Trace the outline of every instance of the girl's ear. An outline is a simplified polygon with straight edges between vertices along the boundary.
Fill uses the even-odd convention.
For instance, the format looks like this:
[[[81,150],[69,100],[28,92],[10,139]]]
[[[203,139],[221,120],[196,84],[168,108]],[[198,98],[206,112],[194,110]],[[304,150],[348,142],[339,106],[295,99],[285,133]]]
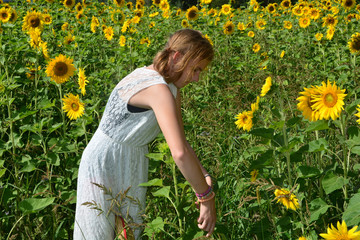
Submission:
[[[179,51],[176,51],[173,55],[172,57],[173,61],[174,65],[175,64],[181,59],[182,55]]]

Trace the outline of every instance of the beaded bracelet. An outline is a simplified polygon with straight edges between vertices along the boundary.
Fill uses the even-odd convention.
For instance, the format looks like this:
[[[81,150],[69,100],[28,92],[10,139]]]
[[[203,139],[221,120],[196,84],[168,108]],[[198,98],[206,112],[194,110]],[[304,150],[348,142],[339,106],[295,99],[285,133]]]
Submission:
[[[211,192],[211,196],[207,198],[203,199],[198,199],[199,204],[200,203],[203,203],[209,201],[215,197],[215,193],[213,192]]]
[[[200,199],[205,197],[211,193],[212,191],[212,189],[210,185],[207,190],[203,193],[199,194],[200,193],[196,193],[196,196]]]

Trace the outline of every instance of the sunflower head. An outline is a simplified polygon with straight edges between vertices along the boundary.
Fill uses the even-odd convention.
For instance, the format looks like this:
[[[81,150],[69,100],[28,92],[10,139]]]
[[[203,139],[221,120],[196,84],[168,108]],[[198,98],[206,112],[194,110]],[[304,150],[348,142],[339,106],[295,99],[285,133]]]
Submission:
[[[196,6],[192,6],[192,7],[188,9],[186,13],[186,17],[189,21],[194,20],[196,20],[199,16],[199,11],[197,7]]]
[[[4,23],[8,22],[9,21],[11,17],[11,13],[10,9],[8,9],[4,7],[3,6],[0,10],[0,20]]]
[[[282,188],[280,189],[276,189],[274,193],[277,201],[279,204],[279,202],[283,204],[287,209],[291,209],[295,211],[296,209],[300,207],[297,197],[292,193],[286,189]]]
[[[76,95],[76,96],[70,93],[71,94],[69,94],[63,98],[62,97],[63,103],[63,109],[65,113],[66,111],[68,118],[69,116],[70,120],[75,120],[80,117],[84,114],[84,105],[79,99],[79,95]]]
[[[341,224],[338,220],[337,224],[337,228],[333,226],[333,224],[327,229],[327,233],[321,233],[320,236],[325,239],[340,239],[338,240],[345,239],[352,240],[359,239],[360,237],[360,231],[356,231],[358,226],[353,227],[351,230],[348,230],[348,228],[344,220]]]
[[[356,1],[354,0],[342,0],[342,5],[346,10],[350,10],[351,9],[356,5]]]
[[[359,54],[360,52],[360,33],[357,33],[353,34],[349,42],[348,43],[349,48],[351,52],[351,53],[356,54],[354,53]]]
[[[232,21],[227,21],[223,27],[224,32],[226,35],[230,35],[234,32],[235,28],[235,26]]]
[[[23,27],[23,31],[26,31],[37,28],[42,29],[43,23],[43,17],[41,13],[39,12],[33,11],[31,12],[27,12],[26,16],[24,17],[23,24],[22,29]]]
[[[71,9],[73,6],[74,8],[75,2],[75,0],[64,0],[63,3],[63,4],[66,8]]]
[[[59,56],[54,59],[51,60],[48,65],[46,71],[47,75],[54,81],[59,84],[66,82],[70,77],[74,74],[75,68],[73,64],[73,60],[61,54]]]

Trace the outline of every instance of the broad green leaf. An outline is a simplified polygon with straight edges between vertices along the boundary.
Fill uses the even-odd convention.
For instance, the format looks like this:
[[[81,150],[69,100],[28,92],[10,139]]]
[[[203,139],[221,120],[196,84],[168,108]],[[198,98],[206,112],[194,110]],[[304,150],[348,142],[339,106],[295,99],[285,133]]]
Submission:
[[[143,183],[139,184],[139,186],[163,186],[163,182],[162,179],[156,178],[155,179],[151,179],[150,181]]]
[[[318,130],[324,130],[329,128],[328,123],[327,121],[323,120],[318,120],[320,121],[311,122],[307,128],[306,131],[307,132]]]
[[[298,174],[299,172],[299,177],[303,178],[307,178],[316,176],[320,175],[320,170],[318,168],[307,166],[299,166],[297,169]]]
[[[352,225],[359,225],[360,223],[360,193],[357,193],[350,199],[349,204],[347,208],[343,214],[343,219],[349,226]]]
[[[268,139],[272,139],[274,134],[274,129],[268,128],[256,128],[258,129],[254,129],[251,131],[249,133],[256,136],[260,136]]]
[[[351,153],[353,153],[359,155],[360,155],[360,146],[353,146],[355,147],[351,148]]]
[[[335,172],[327,172],[323,179],[322,180],[322,186],[326,194],[329,194],[334,191],[338,189],[341,189],[344,185],[348,183],[349,182],[348,178],[346,181],[342,176],[337,176],[333,173]]]
[[[21,172],[31,172],[35,170],[36,168],[34,164],[29,161],[27,162],[26,162],[25,166],[19,171]]]
[[[353,168],[355,170],[360,170],[360,164],[355,164]]]
[[[266,166],[271,165],[272,162],[274,161],[273,150],[269,150],[259,156],[256,160],[252,162],[250,169],[260,169]]]
[[[150,154],[146,154],[146,157],[150,158],[150,159],[158,161],[162,161],[164,156],[163,154],[159,153],[148,153]]]
[[[350,115],[354,113],[356,110],[358,104],[360,104],[360,99],[357,99],[355,100],[347,106],[345,107],[345,111]]]
[[[154,196],[159,197],[164,197],[169,198],[170,192],[170,186],[167,186],[163,187],[157,191],[152,193]]]
[[[328,209],[331,206],[324,201],[320,198],[317,198],[310,202],[310,211],[311,215],[310,218],[310,222],[312,222],[318,220],[320,216],[324,214]]]
[[[54,202],[55,198],[53,197],[51,198],[30,198],[26,199],[19,203],[19,206],[20,210],[24,212],[25,214],[39,211],[50,205]]]
[[[164,222],[162,218],[158,216],[158,217],[151,222],[147,224],[144,231],[147,236],[151,237],[155,235],[161,231],[165,231],[164,228],[165,223]]]
[[[6,168],[2,168],[1,170],[0,168],[0,178],[4,175],[7,169]]]
[[[322,138],[318,140],[314,140],[309,143],[309,150],[307,151],[312,152],[316,152],[325,150],[328,146],[328,145],[327,141],[323,138]]]

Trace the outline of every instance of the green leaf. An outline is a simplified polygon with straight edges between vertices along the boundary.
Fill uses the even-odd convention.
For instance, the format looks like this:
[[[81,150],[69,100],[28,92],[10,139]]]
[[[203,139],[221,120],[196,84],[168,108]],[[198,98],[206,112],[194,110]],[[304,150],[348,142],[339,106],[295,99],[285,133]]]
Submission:
[[[161,217],[158,217],[151,222],[147,224],[145,230],[144,229],[145,235],[146,235],[150,237],[156,235],[154,234],[158,233],[162,231],[165,231],[164,228],[165,223]]]
[[[354,101],[345,107],[345,111],[350,115],[352,115],[356,110],[358,104],[360,104],[360,99],[358,99]]]
[[[328,146],[328,145],[327,141],[323,138],[322,138],[318,140],[314,140],[309,143],[309,150],[307,151],[312,152],[316,152],[325,150]]]
[[[330,171],[332,172],[327,172],[327,173],[322,180],[322,186],[326,194],[329,194],[334,191],[338,189],[341,189],[344,185],[348,183],[349,182],[348,178],[346,181],[341,175],[340,177],[335,175],[334,172]]]
[[[355,170],[360,170],[360,164],[355,164],[353,168]]]
[[[162,179],[156,178],[155,179],[151,179],[150,181],[143,183],[139,184],[139,186],[163,186],[163,182]]]
[[[6,168],[2,168],[1,170],[0,168],[0,178],[4,175],[7,169]]]
[[[34,164],[29,161],[27,162],[26,162],[25,166],[19,171],[21,172],[31,172],[35,170],[36,168]]]
[[[360,155],[360,146],[353,146],[355,147],[351,148],[351,153],[353,153],[359,155]]]
[[[274,129],[268,128],[256,128],[258,129],[254,129],[251,131],[249,133],[256,136],[260,136],[268,139],[272,139],[274,134]]]
[[[310,218],[310,222],[312,222],[318,220],[320,216],[324,214],[328,209],[331,206],[327,204],[325,204],[327,203],[320,198],[317,198],[310,202],[310,211],[311,215]]]
[[[164,197],[169,198],[170,192],[170,186],[166,186],[164,187],[163,187],[157,191],[152,193],[154,195],[152,196],[159,197]]]
[[[357,193],[350,199],[349,204],[347,208],[343,214],[343,219],[347,224],[348,225],[359,225],[360,223],[360,193]]]
[[[250,169],[260,169],[266,166],[271,165],[274,160],[273,151],[274,150],[269,150],[259,156],[256,160],[252,162]]]
[[[30,198],[26,199],[19,203],[19,207],[21,211],[22,211],[26,214],[30,213],[37,212],[52,204],[54,202],[55,198],[53,197],[51,198]]]
[[[299,172],[299,177],[304,178],[308,178],[320,175],[320,170],[318,168],[307,166],[299,166],[297,169],[298,174]]]
[[[311,122],[308,127],[307,126],[306,132],[309,132],[317,130],[324,130],[329,128],[328,123],[326,120],[318,120],[320,121]]]
[[[159,153],[148,153],[150,154],[146,154],[146,158],[147,157],[153,160],[158,161],[162,161],[164,156],[163,154]]]

